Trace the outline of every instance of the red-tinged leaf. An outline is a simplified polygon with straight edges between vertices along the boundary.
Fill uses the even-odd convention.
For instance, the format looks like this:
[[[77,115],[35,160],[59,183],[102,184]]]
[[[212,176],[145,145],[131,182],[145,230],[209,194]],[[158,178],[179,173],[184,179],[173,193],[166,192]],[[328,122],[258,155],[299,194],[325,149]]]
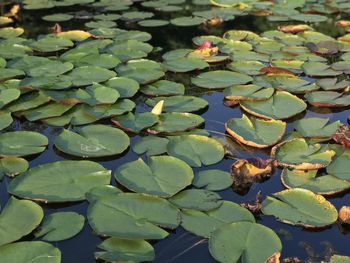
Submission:
[[[209,41],[205,41],[201,44],[203,45],[201,45],[196,49],[200,50],[210,48],[212,47],[212,42]]]
[[[300,24],[298,25],[294,25],[278,26],[278,30],[283,32],[286,33],[293,33],[293,34],[306,31],[313,30],[310,26],[304,24]]]
[[[341,125],[338,129],[334,135],[333,133],[332,139],[339,144],[340,144],[344,147],[350,149],[350,131],[348,126],[346,125]]]
[[[288,75],[295,76],[295,74],[293,72],[286,69],[281,68],[277,67],[270,66],[262,68],[261,67],[260,72],[261,74],[270,75],[278,75],[276,74]]]
[[[350,27],[350,20],[340,20],[336,22],[335,25],[335,26],[340,27]]]
[[[61,26],[57,23],[55,23],[55,24],[51,29],[54,34],[58,34],[62,32],[62,30]]]

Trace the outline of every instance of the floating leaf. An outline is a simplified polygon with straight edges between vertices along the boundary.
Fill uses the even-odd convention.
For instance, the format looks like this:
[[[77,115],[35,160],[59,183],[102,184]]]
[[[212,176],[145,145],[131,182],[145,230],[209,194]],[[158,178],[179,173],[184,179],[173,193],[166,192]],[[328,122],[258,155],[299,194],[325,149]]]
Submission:
[[[306,142],[305,139],[297,138],[282,143],[277,145],[272,148],[271,153],[272,158],[275,158],[280,166],[285,167],[292,168],[300,170],[318,169],[326,167],[330,164],[335,153],[333,150],[328,150],[327,147],[323,146],[320,144],[315,144],[311,145]]]
[[[76,132],[71,131],[64,129],[62,133],[55,138],[54,143],[57,148],[65,153],[86,158],[91,157],[98,157],[109,156],[119,154],[123,152],[129,146],[130,142],[129,137],[122,131],[116,128],[111,127],[103,125],[92,125],[84,127],[75,129]]]
[[[41,223],[43,216],[43,211],[41,207],[35,203],[31,201],[25,200],[20,200],[13,197],[9,199],[9,200],[5,208],[1,211],[0,218],[0,226],[1,230],[0,241],[0,246],[17,240],[29,234]],[[1,252],[0,253],[3,256]]]
[[[223,190],[231,186],[233,182],[233,180],[230,174],[230,173],[224,171],[218,170],[207,170],[205,171],[201,171],[196,174],[193,181],[193,185],[198,188],[200,188],[211,191],[218,191]]]
[[[188,189],[181,192],[170,198],[169,201],[181,209],[192,209],[202,211],[208,211],[217,208],[221,206],[223,201],[220,196],[216,193],[211,191],[200,189]]]
[[[0,156],[11,156],[11,157],[32,155],[40,153],[44,151],[48,142],[47,137],[41,134],[36,132],[24,131],[16,131],[10,132],[0,134]]]
[[[182,73],[191,71],[196,70],[201,70],[206,68],[210,66],[208,63],[198,58],[188,57],[183,57],[181,58],[169,60],[164,61],[162,65],[167,70],[177,73]]]
[[[215,230],[209,238],[209,252],[217,261],[225,263],[232,262],[239,262],[240,257],[243,263],[256,263],[267,262],[267,259],[276,253],[282,251],[282,245],[280,240],[276,233],[268,227],[255,223],[241,221],[243,222],[236,222],[224,225]]]
[[[127,193],[122,193],[114,196],[108,196],[101,198],[90,204],[88,211],[88,216],[89,222],[94,231],[100,235],[107,235],[115,237],[131,239],[164,239],[169,233],[158,226],[174,229],[179,225],[179,213],[178,209],[166,200],[158,197],[141,194]],[[158,212],[162,210],[162,214]]]
[[[167,152],[167,145],[169,141],[167,138],[165,138],[154,136],[147,136],[143,137],[134,144],[132,148],[134,152],[140,155],[145,153],[147,156],[158,155],[162,154]]]
[[[265,88],[257,85],[251,84],[247,84],[249,85],[234,85],[225,89],[224,92],[225,99],[235,101],[243,100],[252,101],[266,100],[270,98],[273,94],[275,89],[271,88]]]
[[[76,235],[81,231],[84,226],[85,219],[84,216],[74,212],[57,212],[46,216],[43,223],[41,226],[39,231],[35,233],[35,237],[41,237],[42,240],[49,241],[58,241],[65,240],[71,238]]]
[[[203,163],[203,165],[209,165],[214,164],[222,160],[224,156],[224,148],[219,142],[214,139],[205,136],[197,135],[184,135],[180,136],[169,137],[170,140],[167,146],[167,150],[168,154],[174,156],[183,160],[193,167],[201,167]]]
[[[310,191],[305,189],[294,188],[286,190],[273,194],[273,197],[268,196],[262,203],[262,210],[265,215],[272,215],[276,217],[281,221],[288,224],[299,225],[312,228],[328,226],[336,221],[338,217],[338,213],[335,207],[321,195],[317,195]]]
[[[48,243],[40,241],[25,241],[23,242],[19,242],[5,245],[0,247],[1,260],[4,260],[4,262],[9,262],[13,261],[14,257],[16,258],[16,263],[40,262],[41,261],[47,263],[61,263],[61,253],[59,249]]]
[[[282,173],[281,178],[283,185],[289,188],[301,188],[309,190],[317,194],[326,195],[332,195],[337,193],[342,192],[350,188],[350,182],[343,180],[339,179],[332,175],[325,175],[317,176],[317,170],[308,171],[298,170],[292,170],[284,169]]]
[[[242,221],[255,222],[254,216],[246,209],[235,203],[227,201],[223,201],[221,205],[217,208],[207,211],[201,211],[189,209],[182,209],[181,213],[182,219],[181,226],[186,230],[199,236],[208,237],[218,228],[225,224],[229,223]]]
[[[230,119],[225,125],[227,132],[236,139],[240,142],[247,145],[259,148],[264,148],[269,147],[279,142],[282,138],[285,132],[286,127],[286,123],[281,121],[271,120],[262,120],[254,118],[249,118],[244,114],[241,119],[237,118]]]
[[[160,97],[159,97],[152,99],[148,99],[146,100],[146,104],[151,107],[154,107],[159,101],[164,100],[163,112],[194,112],[202,109],[206,107],[208,107],[208,102],[204,99],[193,96],[185,96],[181,95],[183,96]]]
[[[116,125],[124,130],[131,132],[138,133],[142,131],[142,130],[152,126],[158,122],[158,118],[157,115],[149,112],[137,113],[135,115],[129,112],[128,114],[124,115],[117,116],[112,119],[112,122]]]
[[[96,186],[109,184],[111,173],[99,164],[91,161],[58,161],[56,162],[44,164],[30,169],[25,173],[14,178],[11,182],[8,189],[10,193],[20,197],[41,201],[54,202],[77,201],[84,200],[86,193]]]
[[[312,138],[330,138],[338,129],[341,124],[340,120],[332,123],[329,123],[329,119],[327,118],[304,118],[295,122],[294,123],[294,127],[303,137]]]
[[[305,97],[310,104],[317,107],[345,107],[350,105],[350,95],[340,93],[332,91],[317,91],[305,95]]]
[[[282,91],[277,91],[272,97],[265,101],[241,101],[240,105],[243,109],[249,113],[259,117],[267,118],[272,119],[286,119],[291,117],[305,110],[307,106],[305,102],[297,97],[293,95],[288,92]]]
[[[18,158],[14,157],[15,158],[4,158],[0,159],[0,180],[5,175],[12,177],[13,177],[24,172],[29,168],[29,162],[22,158]]]
[[[155,253],[153,248],[151,244],[146,241],[142,240],[134,240],[122,239],[114,237],[105,240],[97,247],[105,251],[99,252],[95,252],[95,257],[99,259],[105,260],[109,262],[123,261],[144,262],[149,261],[153,261],[155,257]]]
[[[194,176],[191,168],[184,162],[174,157],[168,156],[157,156],[149,158],[149,165],[146,164],[141,158],[135,161],[127,163],[119,167],[115,174],[115,177],[118,182],[129,189],[136,192],[145,193],[162,197],[168,197],[172,196],[191,184]]]
[[[144,94],[148,96],[167,96],[180,95],[184,95],[185,89],[184,85],[180,83],[178,83],[166,80],[160,80],[158,81],[153,83],[146,86],[143,86],[140,91]]]

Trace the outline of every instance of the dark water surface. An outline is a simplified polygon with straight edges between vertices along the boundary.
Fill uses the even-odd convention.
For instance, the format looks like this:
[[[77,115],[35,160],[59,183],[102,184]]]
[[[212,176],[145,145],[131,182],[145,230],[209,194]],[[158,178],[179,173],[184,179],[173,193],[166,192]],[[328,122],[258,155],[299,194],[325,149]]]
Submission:
[[[315,262],[321,262],[326,255],[335,253],[349,255],[349,230],[335,224],[328,228],[316,231],[306,230],[300,227],[295,227],[278,222],[275,218],[267,216],[256,220],[273,229],[279,236],[283,244],[282,257],[298,257],[304,261]],[[145,30],[154,36],[150,42],[153,46],[164,48],[161,52],[154,54],[152,58],[159,58],[164,52],[179,48],[192,48],[191,38],[200,35],[222,35],[227,29],[244,29],[259,33],[271,29],[275,29],[277,24],[268,22],[264,17],[258,17],[244,16],[213,28],[198,27],[180,28],[172,26],[150,29],[138,27],[135,23],[128,24],[118,23],[121,28]],[[179,75],[167,74],[166,79],[174,79],[185,84],[187,93],[196,95],[207,100],[210,106],[202,115],[206,120],[205,128],[211,132],[212,136],[220,138],[230,145],[237,158],[256,157],[268,158],[267,152],[243,148],[232,141],[225,135],[224,123],[233,117],[241,117],[241,111],[239,107],[230,108],[223,105],[223,94],[219,92],[207,92],[191,86],[189,82],[190,74],[183,74]],[[214,262],[208,251],[207,240],[184,231],[180,226],[164,240],[153,243],[156,250],[156,262],[203,262]],[[95,262],[94,253],[101,240],[92,230],[86,221],[84,229],[80,234],[70,240],[52,243],[62,251],[62,263],[86,263]],[[62,128],[54,128],[38,123],[32,123],[17,119],[7,130],[31,130],[40,132],[46,135],[50,141],[48,149],[38,156],[33,157],[30,162],[30,168],[44,163],[73,158],[62,153],[53,148],[52,139],[60,132]],[[277,169],[271,179],[262,183],[253,185],[248,193],[242,196],[229,189],[218,193],[225,199],[239,203],[240,202],[253,201],[259,190],[265,196],[284,189],[279,178],[281,170]],[[40,17],[49,13],[58,13],[63,10],[54,9],[47,11],[25,11],[21,14],[22,20],[19,25],[25,28],[27,36],[34,37],[41,33],[48,33],[52,23],[42,21]],[[74,211],[86,215],[87,202],[80,202],[56,205],[44,205],[46,215],[58,211]],[[114,171],[122,164],[126,162],[136,160],[138,156],[129,148],[126,153],[113,159],[98,159],[103,166]],[[348,109],[336,113],[329,110],[322,111],[312,108],[306,112],[304,116],[325,117],[347,123]],[[328,21],[315,26],[317,30],[335,37],[343,32],[333,27],[333,21]],[[10,179],[6,177],[0,185],[0,198],[1,206],[5,205],[8,199],[7,188]],[[348,205],[350,201],[349,192],[345,194],[331,198],[332,203],[339,209],[342,205]],[[89,20],[74,20],[60,24],[65,29],[85,29],[83,24]],[[220,169],[228,172],[234,160],[226,159],[217,164],[210,166],[210,169]],[[138,100],[137,112],[149,111],[149,107],[143,103],[144,99],[140,94]],[[140,137],[134,136],[131,142],[135,142]],[[195,168],[194,172],[208,168]],[[32,240],[33,236],[28,236],[24,240]],[[289,123],[287,130],[292,130]],[[173,14],[165,14],[166,18]],[[72,11],[82,11],[74,8]],[[116,185],[114,178],[112,184]]]

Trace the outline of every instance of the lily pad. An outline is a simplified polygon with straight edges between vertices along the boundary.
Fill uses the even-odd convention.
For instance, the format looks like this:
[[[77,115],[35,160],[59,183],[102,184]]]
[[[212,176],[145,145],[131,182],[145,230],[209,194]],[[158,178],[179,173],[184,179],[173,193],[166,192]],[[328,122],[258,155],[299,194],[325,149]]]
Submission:
[[[340,121],[336,121],[332,123],[330,123],[328,118],[304,118],[295,122],[294,123],[294,127],[301,135],[302,136],[308,138],[331,138],[332,136],[337,130],[341,124],[341,122]]]
[[[48,141],[47,137],[41,134],[36,132],[26,131],[16,131],[10,132],[0,134],[0,156],[8,156],[13,157],[20,156],[24,156],[36,154],[43,152],[46,148]]]
[[[181,83],[177,83],[172,81],[164,80],[160,80],[158,81],[153,83],[142,87],[140,91],[144,94],[148,96],[167,96],[180,95],[184,95],[185,89],[184,85]]]
[[[334,159],[331,163],[327,168],[327,173],[336,177],[340,179],[346,180],[350,180],[350,176],[349,172],[350,166],[350,151],[346,150],[342,153],[337,153]]]
[[[305,95],[305,97],[310,104],[317,107],[345,107],[350,105],[350,95],[340,93],[332,91],[317,91]]]
[[[320,145],[322,144],[314,144],[310,145],[302,138],[299,138],[286,141],[273,147],[271,151],[271,157],[276,159],[279,165],[283,167],[293,168],[300,170],[311,170],[317,169],[324,168],[330,164],[334,155],[336,151],[330,150],[325,146]]]
[[[108,80],[108,81],[104,83],[107,87],[110,87],[117,90],[120,95],[120,98],[130,98],[134,96],[136,94],[140,87],[139,83],[135,80],[123,77],[115,77]]]
[[[194,112],[205,108],[209,105],[207,101],[201,98],[200,98],[193,96],[185,96],[181,95],[183,96],[160,97],[159,97],[152,99],[148,99],[146,100],[146,104],[151,107],[154,107],[159,101],[164,100],[164,104],[163,109],[164,112]]]
[[[185,16],[183,17],[178,17],[170,20],[170,23],[176,26],[186,27],[189,26],[196,26],[201,24],[205,22],[206,21],[204,18],[192,16]]]
[[[192,183],[193,177],[194,177],[192,169],[184,162],[174,157],[168,156],[155,156],[149,158],[149,165],[146,164],[141,158],[135,161],[127,163],[119,167],[115,174],[116,180],[121,184],[132,191],[154,195],[162,197],[171,197]]]
[[[222,198],[216,193],[208,190],[198,189],[188,189],[181,192],[170,198],[169,197],[169,201],[179,208],[182,209],[192,209],[202,211],[208,211],[217,208],[221,206],[223,202]]]
[[[286,123],[278,120],[264,120],[253,118],[249,118],[245,115],[243,115],[242,118],[234,118],[229,120],[225,125],[227,132],[233,137],[240,142],[247,145],[254,147],[260,148],[264,148],[269,147],[279,142],[282,138],[285,132],[286,127]]]
[[[109,262],[128,261],[136,262],[140,262],[153,261],[155,257],[155,253],[153,248],[151,244],[146,241],[142,240],[133,240],[123,239],[112,237],[105,240],[97,247],[105,251],[95,252],[95,257]]]
[[[13,261],[14,257],[16,258],[16,263],[23,263],[34,262],[39,260],[46,263],[61,263],[61,253],[59,249],[48,243],[40,241],[25,241],[23,242],[19,242],[5,245],[0,247],[0,251],[1,257],[4,262],[9,262]]]
[[[210,66],[209,65],[209,64],[201,59],[189,57],[183,57],[181,58],[169,60],[164,61],[162,65],[167,70],[177,73],[182,73],[189,72],[195,70],[202,70]]]
[[[317,194],[326,195],[332,195],[337,193],[342,192],[350,188],[350,182],[338,178],[332,175],[325,175],[317,176],[317,170],[306,171],[300,170],[292,170],[284,169],[282,173],[281,178],[283,185],[288,188],[301,188],[309,190]]]
[[[230,223],[244,221],[251,222],[255,222],[255,218],[248,210],[233,202],[227,201],[223,201],[221,205],[217,208],[207,211],[201,211],[189,209],[182,209],[181,214],[182,219],[181,226],[186,230],[199,236],[210,237],[211,233],[223,225]]]
[[[104,197],[90,204],[88,211],[88,217],[90,225],[97,234],[130,239],[164,239],[169,233],[159,227],[164,227],[172,229],[176,228],[179,224],[179,210],[169,202],[166,200],[158,197],[134,193],[122,193],[117,195]],[[158,212],[162,210],[162,214]]]
[[[293,95],[288,92],[282,91],[278,91],[271,97],[265,101],[241,101],[240,106],[247,112],[256,116],[271,119],[286,119],[298,114],[304,111],[307,106],[305,102],[297,97]]]
[[[213,71],[202,73],[195,77],[191,78],[191,82],[195,85],[203,88],[214,89],[219,89],[228,87],[233,85],[244,84],[245,84],[253,80],[251,77],[245,74],[234,72],[222,70],[215,70],[217,71]]]
[[[132,150],[136,153],[140,155],[145,153],[148,156],[159,155],[167,152],[167,145],[169,141],[167,138],[164,138],[156,136],[147,136],[143,137],[139,140],[133,145]]]
[[[80,128],[76,128],[75,132],[64,129],[61,134],[56,137],[54,141],[54,145],[60,150],[65,153],[73,155],[87,158],[108,156],[115,155],[119,154],[126,150],[130,143],[129,137],[122,131],[116,128],[111,127],[103,125],[91,125]]]
[[[196,174],[193,181],[193,185],[197,188],[199,188],[211,191],[220,191],[225,189],[231,186],[233,182],[233,180],[230,174],[230,173],[224,171],[218,170],[207,170],[205,171],[201,171]]]
[[[167,150],[168,154],[174,156],[183,160],[193,167],[201,167],[203,163],[206,166],[220,162],[224,156],[224,149],[221,143],[212,138],[204,136],[198,135],[183,135],[179,136],[168,137],[170,140],[167,146]]]
[[[31,201],[27,200],[20,200],[13,197],[9,199],[9,200],[5,208],[1,211],[0,218],[0,226],[1,230],[0,241],[0,246],[17,240],[29,234],[41,223],[43,216],[43,211],[41,207],[35,203]]]
[[[142,130],[152,126],[158,122],[158,116],[154,114],[149,112],[137,113],[135,115],[129,112],[128,114],[124,115],[117,116],[112,119],[112,122],[119,127],[124,130],[131,132],[138,133],[142,131]]]
[[[26,171],[29,167],[29,163],[25,160],[26,159],[13,157],[14,158],[4,158],[0,159],[0,180],[5,175],[12,177],[13,177]]]
[[[77,201],[84,200],[86,193],[96,186],[109,184],[110,182],[111,172],[107,170],[99,164],[91,161],[58,161],[56,162],[44,164],[30,169],[25,173],[14,178],[11,182],[8,189],[10,193],[23,198],[49,202],[54,202]]]
[[[225,99],[235,101],[243,100],[250,101],[268,100],[273,94],[275,89],[271,88],[266,88],[253,84],[249,84],[247,85],[234,85],[225,89],[224,92]]]
[[[35,237],[41,237],[42,240],[49,241],[58,241],[65,240],[71,238],[76,235],[81,231],[84,226],[85,219],[84,216],[74,212],[57,212],[46,216],[43,223],[41,226],[39,231],[35,233]]]
[[[68,74],[74,86],[81,86],[90,85],[94,83],[92,82],[100,83],[98,82],[103,82],[111,78],[116,76],[116,73],[107,69],[99,67],[93,66],[84,66],[73,69],[69,74]]]
[[[167,133],[176,133],[180,132],[189,131],[198,127],[204,123],[204,119],[200,116],[195,114],[187,113],[179,113],[173,112],[175,113],[163,113],[159,115],[159,120],[157,124],[148,129],[148,132],[152,134]]]
[[[239,262],[240,257],[243,263],[256,263],[267,262],[268,258],[282,250],[282,245],[280,240],[276,233],[271,229],[260,224],[249,222],[236,222],[224,225],[214,231],[209,239],[209,252],[216,260],[223,263],[234,262]]]
[[[338,213],[335,207],[321,195],[317,195],[306,189],[295,188],[286,190],[273,194],[273,197],[268,196],[262,203],[262,212],[266,215],[273,215],[281,221],[288,224],[299,225],[306,227],[314,228],[327,226],[332,224],[338,219]]]

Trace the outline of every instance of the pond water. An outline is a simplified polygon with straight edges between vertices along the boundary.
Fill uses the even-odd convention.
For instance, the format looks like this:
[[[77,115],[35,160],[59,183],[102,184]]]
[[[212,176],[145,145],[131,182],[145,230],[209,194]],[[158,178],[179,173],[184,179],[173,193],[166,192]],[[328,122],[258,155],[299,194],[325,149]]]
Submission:
[[[282,258],[297,257],[304,262],[321,262],[333,254],[349,255],[348,247],[349,229],[337,223],[320,230],[310,230],[278,222],[273,216],[259,216],[256,221],[274,230],[282,241]],[[148,32],[153,36],[149,43],[160,50],[150,54],[149,59],[161,61],[161,55],[168,51],[181,48],[193,48],[192,37],[204,35],[212,35],[221,36],[228,30],[235,29],[252,31],[258,34],[274,29],[285,22],[269,22],[266,17],[247,16],[238,16],[234,19],[213,27],[205,26],[178,27],[173,25],[153,28],[140,27],[137,23],[118,22],[118,27],[125,29],[135,29]],[[209,131],[212,137],[218,138],[232,151],[235,158],[242,159],[256,157],[268,159],[270,150],[259,150],[246,146],[238,144],[225,133],[225,122],[234,117],[241,117],[243,111],[239,106],[229,107],[224,105],[224,96],[222,91],[210,91],[196,87],[190,82],[190,78],[200,72],[190,72],[181,74],[167,73],[165,79],[184,83],[186,88],[185,94],[201,97],[209,102],[209,107],[197,113],[205,119],[205,129]],[[181,226],[174,230],[163,240],[156,242],[152,241],[156,254],[155,262],[215,262],[208,250],[208,240],[185,231]],[[84,14],[87,19],[75,19],[59,23],[64,30],[73,29],[89,30],[83,24],[91,20],[91,16],[102,11],[87,5],[61,8],[56,7],[46,10],[21,10],[16,25],[25,28],[24,37],[34,38],[41,34],[47,34],[54,23],[41,20],[44,15],[56,13]],[[70,263],[81,262],[95,262],[94,254],[96,247],[103,240],[91,228],[86,220],[83,230],[76,236],[66,241],[52,242],[54,246],[60,249],[62,253],[62,262]],[[38,165],[68,159],[75,160],[79,159],[62,153],[53,146],[53,140],[61,131],[62,127],[54,127],[38,122],[29,122],[22,118],[15,118],[14,122],[1,132],[24,130],[29,131],[36,131],[45,135],[49,138],[49,144],[46,150],[42,153],[29,158],[31,168]],[[261,183],[254,183],[247,193],[242,195],[234,192],[231,188],[218,192],[223,199],[232,201],[237,203],[254,201],[256,195],[261,191],[263,199],[267,196],[285,189],[280,180],[281,169],[275,168],[272,177]],[[346,124],[349,113],[347,107],[334,111],[328,108],[309,107],[305,112],[287,120],[287,133],[293,130],[292,122],[303,117],[318,117],[329,118],[332,122],[338,120]],[[60,211],[74,211],[85,215],[88,207],[88,201],[54,204],[43,204],[45,215]],[[129,148],[124,153],[115,157],[93,159],[114,172],[121,164],[138,159],[138,155]],[[334,37],[344,34],[344,30],[334,26],[334,21],[339,20],[340,16],[333,16],[325,22],[311,24],[315,30]],[[207,6],[194,6],[188,0],[184,5],[184,11],[173,13],[156,12],[156,18],[166,19],[191,14],[193,8],[205,10]],[[337,209],[350,203],[350,195],[345,193],[328,198]],[[1,207],[5,206],[9,197],[7,189],[11,179],[6,176],[0,185],[0,199]],[[143,112],[152,110],[145,103],[146,97],[138,93],[132,100],[138,103],[135,112]],[[234,159],[226,158],[219,163],[209,166],[210,169],[218,169],[229,172]],[[151,9],[142,7],[138,2],[132,8],[147,11]],[[131,146],[140,139],[140,136],[131,136]],[[34,235],[28,235],[21,240],[35,240]],[[199,171],[208,169],[208,167],[193,168],[195,173]],[[112,185],[117,185],[116,180],[112,177]],[[105,120],[100,123],[109,124],[109,120]],[[215,65],[210,69],[224,67]],[[8,10],[9,6],[5,6],[4,10]]]

